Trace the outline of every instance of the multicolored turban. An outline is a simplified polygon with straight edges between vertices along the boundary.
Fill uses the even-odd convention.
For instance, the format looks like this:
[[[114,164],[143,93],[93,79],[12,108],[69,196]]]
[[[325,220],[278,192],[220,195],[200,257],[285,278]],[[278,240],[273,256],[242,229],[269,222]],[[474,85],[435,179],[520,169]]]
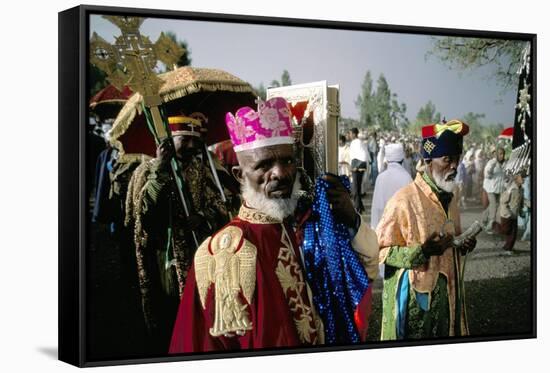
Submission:
[[[207,117],[203,114],[199,112],[195,112],[188,116],[182,115],[172,116],[168,117],[168,121],[169,127],[173,136],[189,136],[202,137],[207,131],[206,126],[205,126],[208,121]]]
[[[422,127],[422,140],[421,153],[424,159],[430,159],[448,156],[460,155],[463,150],[463,138],[469,131],[469,125],[458,120],[452,120],[442,124],[432,124]]]

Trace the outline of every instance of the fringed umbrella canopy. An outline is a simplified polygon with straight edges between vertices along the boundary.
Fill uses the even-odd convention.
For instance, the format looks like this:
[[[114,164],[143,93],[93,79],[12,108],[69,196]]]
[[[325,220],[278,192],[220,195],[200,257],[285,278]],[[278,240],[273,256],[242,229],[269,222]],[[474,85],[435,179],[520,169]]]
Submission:
[[[206,144],[214,144],[230,138],[225,123],[225,116],[227,112],[234,112],[241,107],[246,106],[254,107],[256,96],[252,87],[247,83],[231,74],[219,69],[189,67],[185,66],[158,76],[164,81],[159,92],[166,115],[189,114],[196,112],[201,112],[208,118]],[[143,97],[137,92],[126,103],[118,115],[109,134],[111,143],[118,148],[122,156],[133,154],[143,154],[155,156],[156,148],[153,136],[148,130],[142,110]]]

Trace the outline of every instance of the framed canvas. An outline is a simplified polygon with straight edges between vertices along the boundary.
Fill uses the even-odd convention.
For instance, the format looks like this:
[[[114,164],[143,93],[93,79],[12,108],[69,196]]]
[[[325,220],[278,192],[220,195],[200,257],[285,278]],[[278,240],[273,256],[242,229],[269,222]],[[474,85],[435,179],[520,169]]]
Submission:
[[[59,360],[81,367],[126,364],[532,338],[536,337],[536,226],[531,218],[536,211],[536,34],[418,27],[81,5],[59,14]]]

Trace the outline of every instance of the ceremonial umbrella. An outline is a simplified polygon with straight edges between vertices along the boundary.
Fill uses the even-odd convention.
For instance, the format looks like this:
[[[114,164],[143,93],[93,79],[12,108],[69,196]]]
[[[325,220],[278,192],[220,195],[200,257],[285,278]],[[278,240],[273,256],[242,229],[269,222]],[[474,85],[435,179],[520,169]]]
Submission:
[[[122,92],[110,84],[97,93],[90,99],[89,108],[99,117],[100,121],[104,121],[108,119],[112,119],[116,118],[119,112],[133,93],[128,86],[123,87]]]
[[[498,137],[499,138],[503,139],[507,139],[512,140],[514,132],[514,128],[512,127],[508,127],[502,131]]]
[[[255,106],[256,95],[250,84],[223,70],[207,68],[199,68],[186,66],[157,76],[163,81],[159,93],[165,115],[191,114],[195,112],[201,112],[208,118],[206,144],[214,144],[228,139],[229,135],[225,123],[225,116],[227,112],[234,112],[243,106]],[[110,133],[110,142],[119,149],[122,162],[144,154],[155,157],[156,145],[153,136],[147,126],[146,118],[143,113],[143,98],[139,93],[135,93],[126,103],[116,118]]]

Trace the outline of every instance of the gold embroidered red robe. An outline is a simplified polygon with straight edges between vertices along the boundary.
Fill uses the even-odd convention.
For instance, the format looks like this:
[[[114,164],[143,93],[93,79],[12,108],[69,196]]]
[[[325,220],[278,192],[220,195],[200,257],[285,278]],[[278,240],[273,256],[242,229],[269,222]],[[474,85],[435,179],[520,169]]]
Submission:
[[[171,353],[301,346],[323,343],[322,323],[312,306],[310,293],[304,275],[295,235],[291,227],[266,215],[243,206],[238,215],[225,227],[202,244],[197,251],[194,262],[189,274],[176,319],[169,351]]]

